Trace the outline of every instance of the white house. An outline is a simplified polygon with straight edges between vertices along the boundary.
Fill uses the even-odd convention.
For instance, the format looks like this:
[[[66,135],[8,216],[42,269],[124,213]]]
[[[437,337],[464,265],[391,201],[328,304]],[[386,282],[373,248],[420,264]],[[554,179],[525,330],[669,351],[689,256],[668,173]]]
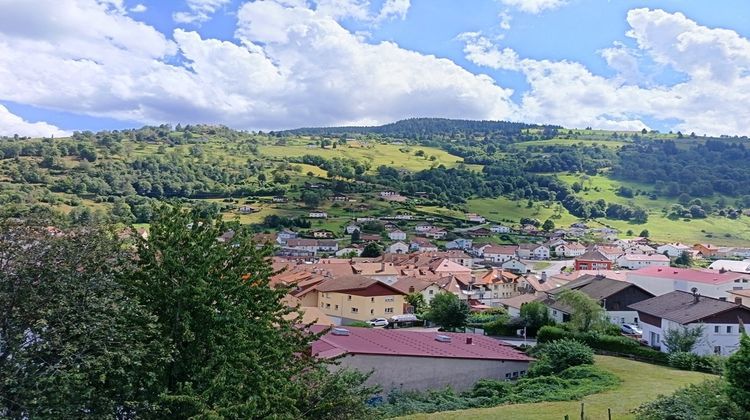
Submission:
[[[532,252],[532,258],[537,259],[549,259],[550,257],[550,250],[547,246],[543,245],[540,245],[530,251]]]
[[[484,250],[492,246],[493,245],[485,243],[483,244],[475,243],[474,245],[473,243],[470,252],[475,256],[480,258],[484,257]]]
[[[474,213],[467,213],[465,216],[467,220],[468,221],[474,223],[485,223],[486,219],[482,216]]]
[[[360,256],[362,252],[362,248],[353,246],[350,246],[342,248],[335,252],[336,257],[347,257],[353,254],[359,257]]]
[[[438,252],[438,247],[433,244],[428,240],[424,238],[413,238],[410,243],[410,249],[414,251],[425,252]]]
[[[396,229],[389,232],[388,231],[388,236],[391,240],[398,241],[402,241],[406,240],[406,233],[400,230]]]
[[[388,248],[388,253],[400,254],[404,254],[409,252],[409,246],[403,242],[398,242],[391,244]]]
[[[728,272],[722,273],[717,271],[654,266],[650,266],[626,273],[626,280],[637,285],[657,296],[676,291],[690,292],[694,288],[702,295],[723,300],[727,298],[728,291],[747,287],[750,280],[750,274]]]
[[[740,336],[740,320],[745,324],[750,323],[750,309],[741,305],[683,291],[675,291],[630,305],[629,306],[638,312],[643,334],[642,338],[651,346],[665,352],[664,338],[667,331],[688,328],[703,328],[703,333],[692,353],[703,355],[729,355],[738,349]]]
[[[559,256],[570,257],[577,257],[583,255],[586,251],[586,247],[581,244],[577,242],[564,243],[566,244],[558,245],[555,249],[555,253],[559,258]]]
[[[513,272],[524,274],[530,271],[531,267],[523,262],[516,258],[513,258],[502,263],[500,268]]]
[[[669,267],[670,263],[669,257],[661,254],[654,254],[650,255],[642,254],[625,254],[618,257],[617,262],[618,267],[634,270],[646,267],[654,266]]]
[[[309,218],[314,218],[318,219],[323,218],[327,218],[328,216],[329,215],[325,212],[321,211],[310,211],[308,215]]]
[[[288,229],[284,229],[278,233],[276,241],[281,245],[285,245],[289,239],[297,239],[299,235],[295,232]]]
[[[518,245],[517,256],[521,259],[550,259],[550,251],[548,247],[544,245],[528,243]]]
[[[494,233],[498,233],[502,234],[506,233],[510,233],[511,229],[509,227],[501,225],[494,225],[490,227],[490,231]]]
[[[729,271],[739,273],[750,274],[750,260],[737,261],[733,260],[715,260],[709,267],[709,269],[720,271]]]
[[[345,227],[345,232],[350,235],[357,231],[361,232],[361,227],[356,224],[350,224]]]
[[[509,260],[515,258],[516,252],[518,247],[513,245],[491,245],[483,249],[483,256],[485,260],[490,261],[497,263],[502,263]]]
[[[447,235],[447,231],[444,230],[440,228],[434,228],[423,232],[423,235],[429,238],[437,239],[441,239],[445,237]]]
[[[681,256],[683,252],[691,249],[691,247],[687,245],[680,243],[671,243],[665,244],[656,248],[657,252],[661,254],[665,254],[673,258]]]
[[[450,250],[454,249],[463,250],[467,250],[472,248],[473,240],[464,238],[458,238],[445,244],[446,249]]]
[[[417,225],[416,224],[415,230],[416,232],[421,233],[429,231],[435,228],[433,225],[425,223],[421,223]]]

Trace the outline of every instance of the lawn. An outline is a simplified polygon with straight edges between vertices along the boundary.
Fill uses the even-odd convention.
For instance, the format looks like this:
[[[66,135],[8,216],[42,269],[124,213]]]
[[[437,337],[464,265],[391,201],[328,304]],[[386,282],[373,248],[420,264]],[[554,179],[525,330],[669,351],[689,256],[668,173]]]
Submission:
[[[560,205],[556,204],[549,205],[542,202],[534,202],[532,208],[527,208],[527,201],[518,201],[510,199],[506,197],[499,197],[497,198],[487,198],[473,199],[468,201],[467,206],[468,211],[480,214],[490,220],[496,222],[502,222],[508,220],[518,223],[523,217],[536,218],[543,222],[557,213],[560,217],[552,219],[556,226],[567,226],[579,220],[572,215]]]
[[[547,140],[538,140],[516,143],[514,146],[518,148],[524,148],[532,146],[549,146],[556,145],[571,146],[575,145],[588,146],[597,146],[609,148],[617,148],[623,146],[626,142],[604,139],[598,140],[600,139],[593,140],[589,139],[573,138],[568,139],[560,138],[554,138]]]
[[[668,394],[681,387],[702,381],[712,376],[703,373],[680,371],[669,368],[607,356],[596,356],[597,365],[615,374],[622,380],[622,384],[616,389],[584,397],[586,419],[607,419],[607,408],[612,409],[612,418],[617,420],[634,418],[630,411],[645,402],[652,400],[659,394]],[[409,419],[494,419],[533,420],[562,420],[567,413],[571,419],[580,418],[580,401],[570,401],[568,402],[554,402],[508,405],[484,409],[477,409],[416,415],[404,418]]]

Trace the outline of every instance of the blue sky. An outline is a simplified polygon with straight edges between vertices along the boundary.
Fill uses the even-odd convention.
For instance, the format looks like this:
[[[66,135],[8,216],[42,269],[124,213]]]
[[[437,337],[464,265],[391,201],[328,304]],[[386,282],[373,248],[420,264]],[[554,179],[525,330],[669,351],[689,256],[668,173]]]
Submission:
[[[424,116],[508,120],[625,130],[643,128],[717,134],[750,134],[748,103],[750,90],[750,3],[744,1],[508,0],[179,0],[175,1],[87,0],[1,0],[0,5],[0,134],[61,135],[77,130],[115,129],[162,123],[212,123],[252,130],[347,124],[380,124],[403,118]]]

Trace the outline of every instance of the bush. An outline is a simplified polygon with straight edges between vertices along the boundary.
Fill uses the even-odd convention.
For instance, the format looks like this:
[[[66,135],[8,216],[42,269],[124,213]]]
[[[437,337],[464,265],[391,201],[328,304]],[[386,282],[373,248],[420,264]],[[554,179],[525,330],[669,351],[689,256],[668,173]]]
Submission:
[[[529,376],[540,376],[559,373],[570,367],[582,365],[591,365],[594,361],[592,349],[581,342],[571,339],[561,339],[543,345],[536,353],[538,356],[538,361],[533,365],[529,371]]]
[[[750,415],[728,397],[726,391],[726,383],[720,379],[714,379],[680,389],[670,396],[659,396],[656,400],[642,405],[634,410],[637,420],[690,419],[715,420],[735,419],[737,420],[750,419]]]
[[[668,363],[668,355],[653,349],[641,346],[637,341],[623,336],[605,335],[593,333],[580,333],[564,330],[563,328],[547,326],[540,329],[537,338],[539,343],[547,343],[566,338],[575,339],[587,345],[595,350],[615,353],[632,356],[648,362],[667,365]]]
[[[669,366],[679,369],[697,371],[716,374],[722,374],[726,360],[726,358],[719,356],[703,356],[685,352],[677,352],[669,354],[668,358]]]

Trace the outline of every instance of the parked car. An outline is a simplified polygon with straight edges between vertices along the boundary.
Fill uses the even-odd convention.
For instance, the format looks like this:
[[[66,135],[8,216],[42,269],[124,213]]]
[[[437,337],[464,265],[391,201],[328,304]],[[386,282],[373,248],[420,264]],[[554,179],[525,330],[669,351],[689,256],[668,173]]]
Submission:
[[[402,315],[396,315],[391,317],[391,322],[396,322],[418,321],[417,315],[411,314],[404,314]]]
[[[388,325],[389,323],[387,319],[383,318],[375,318],[368,321],[368,323],[372,326],[380,327],[384,327]]]
[[[625,334],[632,335],[642,335],[643,331],[642,330],[639,326],[632,324],[625,324],[621,325],[621,332]]]

